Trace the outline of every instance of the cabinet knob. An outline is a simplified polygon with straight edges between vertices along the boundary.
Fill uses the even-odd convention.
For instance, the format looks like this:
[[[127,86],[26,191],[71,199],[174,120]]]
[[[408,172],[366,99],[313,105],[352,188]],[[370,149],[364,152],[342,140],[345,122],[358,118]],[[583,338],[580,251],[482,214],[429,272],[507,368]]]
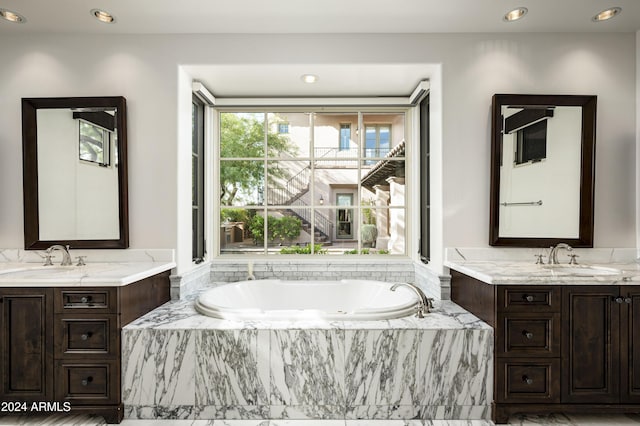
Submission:
[[[630,297],[626,297],[624,300],[625,303],[630,304],[632,303],[632,299]]]
[[[81,303],[89,303],[87,302],[91,301],[91,296],[84,296],[80,299]]]
[[[522,334],[528,339],[530,340],[533,339],[534,335],[534,334],[525,330],[523,330]]]
[[[92,382],[93,378],[90,376],[81,381],[82,386],[88,386],[89,383]]]
[[[624,299],[621,297],[616,297],[614,300],[616,303],[621,304],[623,303]]]
[[[531,295],[524,295],[523,298],[528,302],[532,302],[534,301],[534,297]]]
[[[84,341],[88,340],[92,335],[92,333],[90,332],[86,332],[88,333],[85,333],[81,335],[81,339]]]
[[[523,382],[529,385],[533,384],[533,379],[532,379],[525,375],[525,376],[522,377]]]

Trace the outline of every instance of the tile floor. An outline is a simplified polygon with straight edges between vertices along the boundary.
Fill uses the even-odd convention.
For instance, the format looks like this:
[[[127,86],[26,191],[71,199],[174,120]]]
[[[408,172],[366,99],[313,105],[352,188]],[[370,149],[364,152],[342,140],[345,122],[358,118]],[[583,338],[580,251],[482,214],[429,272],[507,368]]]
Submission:
[[[125,426],[493,426],[492,422],[478,420],[460,421],[435,420],[431,421],[408,420],[269,420],[124,420],[120,425]],[[640,414],[614,415],[568,415],[559,414],[544,416],[513,416],[508,425],[517,426],[552,425],[583,426],[615,426],[636,425],[640,424]],[[106,425],[102,418],[83,415],[70,415],[62,416],[27,417],[13,416],[0,417],[0,425],[28,425],[47,426],[51,425],[74,426],[95,426]]]

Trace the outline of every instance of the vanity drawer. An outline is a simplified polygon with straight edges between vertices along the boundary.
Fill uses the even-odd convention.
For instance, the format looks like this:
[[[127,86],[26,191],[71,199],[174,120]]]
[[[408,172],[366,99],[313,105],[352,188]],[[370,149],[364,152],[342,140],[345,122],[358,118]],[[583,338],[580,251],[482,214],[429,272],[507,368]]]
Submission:
[[[118,319],[118,315],[104,315],[94,318],[85,318],[80,315],[68,315],[56,314],[55,345],[55,358],[82,357],[93,355],[100,355],[101,357],[110,356],[114,357],[118,355],[119,351],[118,339],[119,335]]]
[[[509,313],[497,315],[501,326],[496,335],[496,357],[560,357],[560,350],[561,334],[559,313],[535,313],[531,314]]]
[[[559,373],[560,363],[559,359],[530,359],[524,362],[513,360],[498,359],[496,376],[497,382],[497,402],[510,403],[560,403],[560,390]]]
[[[55,385],[55,396],[57,401],[69,401],[72,405],[118,403],[120,382],[119,377],[119,370],[117,361],[94,363],[77,363],[58,361],[56,363],[56,371],[57,379]]]
[[[498,312],[559,312],[561,303],[561,292],[559,288],[530,286],[519,286],[515,287],[506,287],[498,289]]]
[[[55,311],[57,313],[71,312],[78,313],[90,312],[117,313],[117,288],[87,288],[77,289],[65,288],[56,290],[54,299]]]

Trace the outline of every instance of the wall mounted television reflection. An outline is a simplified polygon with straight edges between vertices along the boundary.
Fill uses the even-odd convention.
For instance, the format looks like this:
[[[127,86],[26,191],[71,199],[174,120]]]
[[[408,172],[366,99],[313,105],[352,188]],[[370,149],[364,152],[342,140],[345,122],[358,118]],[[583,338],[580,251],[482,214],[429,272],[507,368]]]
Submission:
[[[55,244],[69,245],[73,248],[127,248],[129,244],[128,213],[126,101],[124,97],[71,97],[67,98],[22,98],[23,140],[24,236],[26,249],[43,249]]]

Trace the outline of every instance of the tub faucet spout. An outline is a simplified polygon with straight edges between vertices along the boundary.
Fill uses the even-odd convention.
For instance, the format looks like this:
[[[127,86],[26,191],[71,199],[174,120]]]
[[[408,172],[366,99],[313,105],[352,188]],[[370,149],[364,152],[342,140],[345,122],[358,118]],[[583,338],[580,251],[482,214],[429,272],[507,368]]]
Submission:
[[[249,261],[247,266],[248,270],[247,280],[255,280],[255,276],[253,273],[253,262],[251,261]]]
[[[418,310],[415,316],[419,318],[424,318],[424,313],[429,313],[431,308],[433,308],[432,299],[427,297],[421,289],[415,285],[410,283],[397,283],[392,285],[390,289],[391,291],[395,291],[398,287],[403,286],[407,287],[413,291],[418,295],[419,299]]]

